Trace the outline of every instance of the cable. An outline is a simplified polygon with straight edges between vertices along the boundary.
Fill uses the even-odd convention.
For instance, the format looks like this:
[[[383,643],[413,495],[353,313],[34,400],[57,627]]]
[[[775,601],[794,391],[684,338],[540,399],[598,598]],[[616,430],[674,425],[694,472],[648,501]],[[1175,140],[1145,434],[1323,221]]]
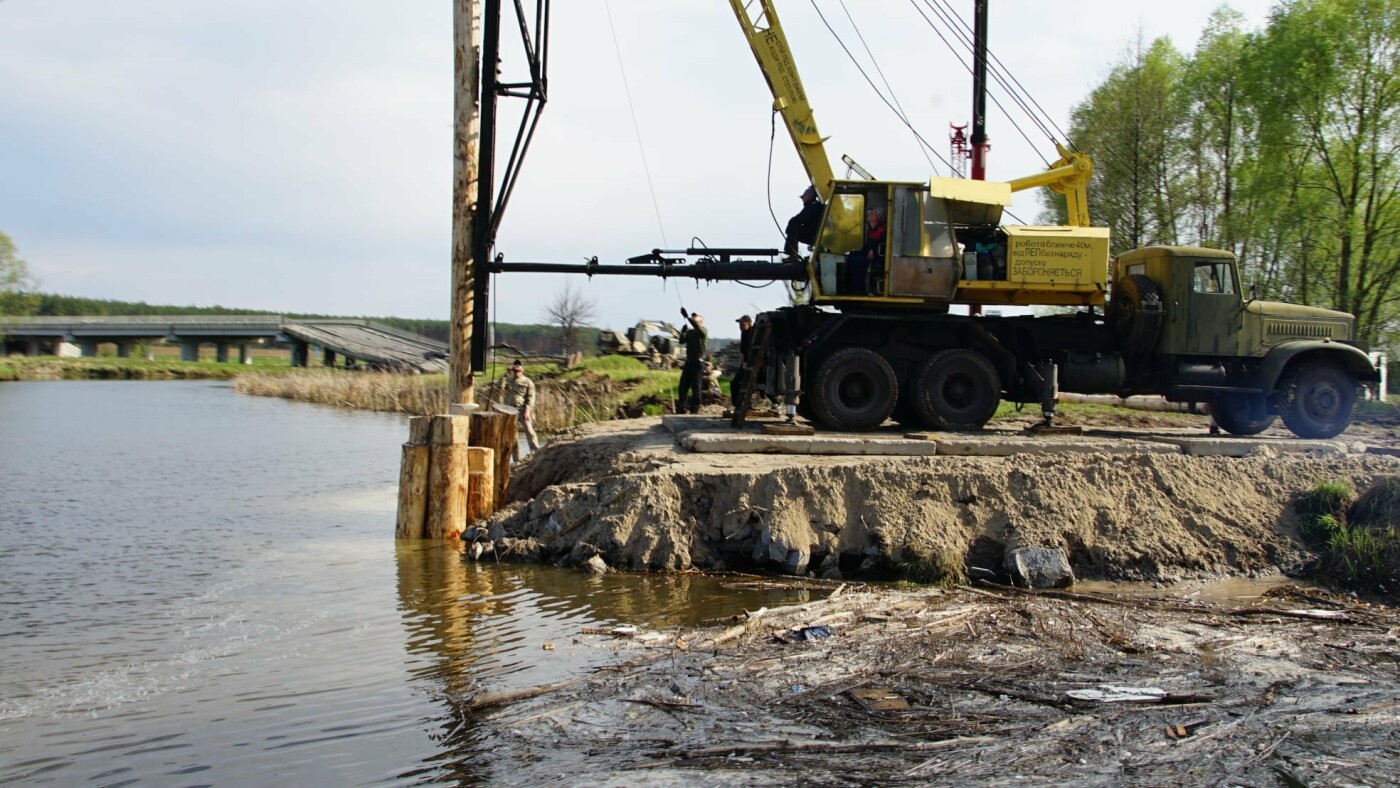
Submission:
[[[770,116],[770,144],[768,153],[766,183],[767,205],[770,216],[779,235],[783,237],[786,245],[786,237],[782,226],[774,212],[771,189],[772,166],[776,132],[776,118],[779,112],[775,109]]]
[[[910,125],[908,118],[892,87],[889,83],[863,36],[858,26],[851,15],[844,0],[840,0],[841,7],[877,72],[897,109],[897,114],[906,125]],[[935,168],[932,159],[928,156],[928,152],[925,146],[920,145],[920,151],[928,163],[931,170]]]
[[[1033,95],[1019,82],[1011,71],[989,50],[988,55],[995,64],[994,71],[1003,72],[1035,107],[1049,124],[1065,141],[1067,145],[1071,144],[1067,133],[1057,125],[1054,119],[1035,99]],[[960,16],[953,14],[965,31],[972,32]],[[945,4],[947,0],[934,0]]]
[[[881,92],[855,58],[839,35],[832,27],[814,0],[810,0],[811,4],[823,23],[875,93],[881,100],[910,130],[919,142],[937,157],[942,164],[952,170],[952,164],[934,149],[899,112]]]
[[[662,240],[664,246],[669,246],[664,228],[651,174],[642,139],[629,86],[617,36],[614,25],[608,0],[603,0],[618,63],[639,149],[641,159],[647,179],[652,201]]]
[[[918,6],[915,0],[910,0],[915,9],[953,54],[958,61],[970,74],[974,73],[971,65],[964,61],[958,51],[927,15]],[[1007,116],[1008,120],[1036,154],[1044,163],[1048,167],[1050,163],[1040,152],[1039,148],[1015,121],[996,97],[989,93],[988,95],[996,106]]]

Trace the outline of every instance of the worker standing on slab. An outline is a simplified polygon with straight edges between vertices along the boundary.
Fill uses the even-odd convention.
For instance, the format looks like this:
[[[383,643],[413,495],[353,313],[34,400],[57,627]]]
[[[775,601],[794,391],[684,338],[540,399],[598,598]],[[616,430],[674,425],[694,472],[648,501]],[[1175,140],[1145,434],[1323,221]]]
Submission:
[[[748,366],[748,358],[752,345],[753,322],[751,315],[743,315],[737,321],[740,331],[740,359],[738,368],[731,379],[731,402],[734,407],[738,407],[744,386],[750,373]]]
[[[520,425],[524,432],[529,448],[532,453],[538,449],[538,439],[533,423],[533,408],[536,398],[536,387],[532,380],[525,375],[523,363],[517,359],[510,367],[510,375],[506,381],[505,392],[506,403],[518,411]]]
[[[677,412],[699,413],[701,403],[702,371],[701,364],[706,353],[708,333],[701,314],[690,314],[683,306],[679,312],[692,324],[682,331],[681,338],[686,350],[686,357],[681,373],[676,405]]]

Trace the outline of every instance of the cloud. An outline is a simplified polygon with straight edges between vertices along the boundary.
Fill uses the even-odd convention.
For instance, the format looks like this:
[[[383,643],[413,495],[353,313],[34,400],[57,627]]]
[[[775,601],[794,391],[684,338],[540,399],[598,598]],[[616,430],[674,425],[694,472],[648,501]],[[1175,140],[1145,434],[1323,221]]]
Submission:
[[[443,2],[386,4],[363,0],[203,0],[198,3],[10,0],[0,13],[0,227],[13,236],[46,288],[83,295],[313,312],[446,317],[448,308],[452,118],[451,5]],[[769,199],[780,224],[795,210],[805,176],[780,126],[770,152],[770,97],[729,9],[715,0],[582,0],[554,5],[549,104],[502,228],[498,248],[513,260],[572,261],[596,254],[607,263],[663,245],[778,245]],[[1060,124],[1140,28],[1147,38],[1166,32],[1188,50],[1216,1],[1101,3],[1076,0],[1055,4],[992,4],[992,49]],[[833,159],[846,152],[880,176],[919,181],[933,173],[912,136],[878,100],[807,3],[785,3],[783,20]],[[966,118],[970,78],[917,15],[901,4],[847,4],[901,104],[934,148],[943,153],[948,122]],[[605,324],[620,328],[642,317],[670,317],[682,302],[715,318],[781,304],[781,289],[601,278],[585,284]],[[1005,179],[1039,170],[1051,144],[1033,133],[1030,146],[993,111],[991,176]],[[498,320],[536,321],[545,297],[563,287],[563,278],[520,275],[497,281]],[[878,84],[883,84],[838,4],[818,3]],[[1237,4],[1257,23],[1269,4],[1250,0]],[[1031,221],[1037,204],[1023,195],[1015,211]],[[520,77],[518,65],[507,59],[506,77]]]

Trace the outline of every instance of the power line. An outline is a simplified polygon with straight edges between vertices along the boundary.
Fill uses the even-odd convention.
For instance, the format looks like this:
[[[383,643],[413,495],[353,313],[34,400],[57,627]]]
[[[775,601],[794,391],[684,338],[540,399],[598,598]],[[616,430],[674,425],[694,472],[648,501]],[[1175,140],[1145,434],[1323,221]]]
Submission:
[[[656,218],[661,235],[663,246],[669,246],[666,236],[652,177],[647,159],[627,78],[626,71],[612,17],[608,0],[604,0],[605,9],[626,96],[642,163],[647,180]]]

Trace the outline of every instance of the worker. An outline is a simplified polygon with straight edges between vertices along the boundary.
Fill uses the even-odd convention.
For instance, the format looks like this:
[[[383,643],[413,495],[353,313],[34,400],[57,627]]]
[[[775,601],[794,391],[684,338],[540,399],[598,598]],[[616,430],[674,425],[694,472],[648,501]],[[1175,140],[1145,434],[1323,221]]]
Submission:
[[[702,315],[689,313],[683,306],[680,311],[683,317],[690,322],[691,326],[684,329],[680,335],[686,349],[686,357],[681,373],[676,405],[677,411],[698,414],[701,402],[701,364],[706,353],[708,334]]]
[[[873,272],[878,278],[884,275],[884,251],[885,229],[883,213],[879,209],[871,208],[866,212],[866,238],[863,247],[848,254],[846,261],[847,294],[858,295],[870,295],[869,279]]]
[[[505,383],[505,402],[516,409],[518,413],[518,424],[524,432],[530,451],[535,451],[539,448],[538,440],[533,423],[533,409],[536,399],[536,390],[534,382],[524,374],[524,366],[520,360],[516,360],[509,368],[510,375]],[[518,458],[518,445],[514,448]]]
[[[809,246],[815,242],[823,213],[824,207],[815,188],[810,186],[800,196],[803,206],[797,214],[790,218],[786,228],[785,237],[784,256],[789,259],[799,258],[799,244],[805,244]]]
[[[748,357],[752,346],[753,336],[752,332],[753,324],[751,316],[746,314],[740,317],[737,321],[740,331],[740,359],[738,368],[731,380],[731,402],[734,407],[738,408],[744,386],[750,373],[748,365]]]

